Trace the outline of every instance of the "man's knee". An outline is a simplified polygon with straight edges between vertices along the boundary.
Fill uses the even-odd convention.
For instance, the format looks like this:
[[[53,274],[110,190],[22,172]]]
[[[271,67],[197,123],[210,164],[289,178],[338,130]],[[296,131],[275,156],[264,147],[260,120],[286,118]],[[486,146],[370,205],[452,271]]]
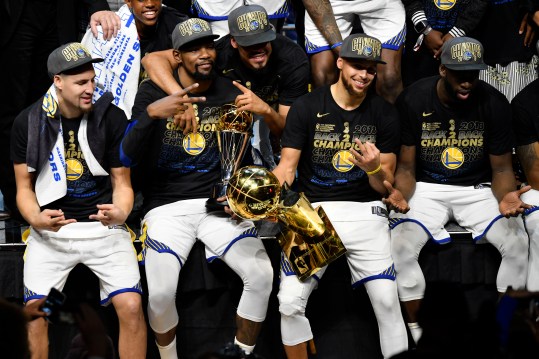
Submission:
[[[282,316],[288,317],[303,316],[305,315],[306,306],[307,304],[307,300],[300,298],[300,297],[285,293],[282,293],[283,290],[281,290],[278,295],[279,303],[279,310]]]
[[[117,312],[119,317],[126,319],[134,318],[138,318],[143,315],[141,296],[137,293],[124,293],[116,296],[116,298],[113,298],[113,303]]]

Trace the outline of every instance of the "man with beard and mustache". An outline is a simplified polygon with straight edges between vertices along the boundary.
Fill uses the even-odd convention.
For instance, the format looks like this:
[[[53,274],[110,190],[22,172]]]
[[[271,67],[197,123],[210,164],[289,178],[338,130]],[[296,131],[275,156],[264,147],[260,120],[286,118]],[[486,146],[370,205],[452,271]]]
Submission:
[[[347,250],[346,256],[352,276],[352,287],[364,285],[370,298],[379,327],[381,351],[384,357],[388,358],[407,349],[407,335],[398,300],[394,269],[389,246],[388,212],[382,202],[382,197],[389,194],[387,188],[392,183],[399,143],[399,128],[398,115],[394,107],[371,90],[376,76],[377,67],[386,64],[381,59],[382,43],[377,39],[364,34],[353,34],[344,40],[336,65],[340,72],[338,81],[332,85],[319,88],[297,100],[290,109],[282,140],[283,147],[281,161],[274,171],[281,183],[293,184],[297,173],[299,191],[304,193],[314,206],[322,206]],[[305,314],[308,299],[326,268],[301,282],[283,261],[279,294],[281,318],[281,336],[288,358],[307,358],[307,342],[314,337]]]
[[[274,152],[278,150],[278,144],[291,104],[300,96],[308,92],[309,68],[307,56],[299,46],[289,39],[275,32],[269,23],[266,10],[258,5],[246,5],[235,9],[227,16],[230,34],[219,39],[216,43],[216,47],[218,55],[216,63],[217,71],[227,78],[237,81],[236,85],[243,93],[236,98],[236,103],[246,110],[254,113],[256,120],[254,130],[253,147],[261,153],[259,157],[263,165],[270,168],[275,166]],[[179,91],[180,87],[172,77],[171,67],[175,68],[177,64],[172,55],[172,51],[149,53],[142,61],[151,79],[169,94]],[[180,125],[188,129],[195,125],[192,109],[188,105],[189,109],[181,119]]]
[[[207,21],[192,18],[177,25],[172,34],[175,61],[180,65],[174,76],[180,86],[203,102],[194,105],[198,123],[197,132],[187,132],[174,122],[173,116],[186,108],[182,105],[184,90],[169,96],[151,80],[142,83],[135,101],[131,126],[124,138],[121,147],[121,159],[126,166],[147,162],[147,184],[143,191],[144,199],[143,235],[145,239],[143,252],[149,293],[148,309],[150,326],[154,331],[161,358],[177,358],[176,329],[179,319],[175,301],[179,273],[197,239],[204,243],[208,262],[218,258],[223,261],[243,279],[244,288],[237,310],[236,322],[237,328],[235,342],[246,352],[252,352],[265,315],[272,286],[273,273],[270,261],[253,223],[249,221],[236,221],[222,211],[207,211],[205,204],[213,185],[220,179],[220,163],[216,128],[221,107],[225,104],[233,103],[240,92],[229,80],[215,74],[214,69],[216,54],[213,41],[215,37]]]
[[[483,45],[478,41],[467,36],[447,40],[442,47],[439,75],[421,80],[408,87],[398,98],[397,106],[401,116],[402,144],[395,179],[396,193],[387,203],[397,212],[390,219],[392,230],[392,255],[394,259],[400,300],[404,303],[409,327],[416,343],[421,335],[421,329],[417,323],[417,312],[425,291],[425,280],[418,262],[419,252],[430,238],[440,245],[452,240],[443,225],[453,220],[472,233],[474,240],[488,241],[497,248],[503,258],[497,276],[497,289],[502,295],[509,286],[521,290],[526,284],[528,256],[528,240],[520,214],[530,206],[522,202],[520,195],[529,190],[529,186],[517,190],[511,159],[512,145],[511,108],[505,96],[491,86],[479,79],[479,70],[485,70]]]
[[[133,206],[133,192],[131,186],[129,169],[122,166],[119,157],[119,146],[128,121],[125,114],[112,104],[113,94],[107,93],[92,105],[92,94],[95,88],[93,63],[102,62],[102,58],[92,58],[88,50],[79,43],[69,43],[58,48],[49,55],[47,66],[54,83],[40,100],[26,109],[16,118],[12,132],[11,153],[17,182],[17,201],[21,214],[30,225],[24,266],[24,300],[27,305],[46,296],[53,287],[62,291],[70,271],[80,262],[92,270],[100,279],[101,305],[113,304],[119,319],[119,353],[122,358],[146,358],[146,327],[142,308],[140,275],[130,233],[124,223]],[[28,323],[29,342],[33,358],[46,358],[48,354],[48,326],[43,317]]]

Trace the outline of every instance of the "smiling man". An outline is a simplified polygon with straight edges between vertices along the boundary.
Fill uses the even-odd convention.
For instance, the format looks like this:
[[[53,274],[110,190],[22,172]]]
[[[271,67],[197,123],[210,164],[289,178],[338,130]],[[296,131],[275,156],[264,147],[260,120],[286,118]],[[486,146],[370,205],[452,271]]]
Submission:
[[[220,163],[216,128],[222,106],[232,102],[240,92],[230,81],[216,74],[214,70],[216,55],[214,44],[215,37],[206,21],[194,18],[178,24],[173,32],[174,58],[179,66],[174,75],[178,85],[190,91],[189,96],[205,96],[204,101],[194,105],[199,121],[197,132],[185,133],[171,118],[183,107],[184,90],[169,96],[151,80],[142,83],[134,105],[132,123],[122,142],[122,160],[128,167],[138,162],[147,169],[145,176],[148,182],[144,190],[144,209],[143,230],[145,234],[145,265],[149,294],[148,312],[150,325],[154,332],[159,350],[162,359],[177,358],[176,329],[179,319],[175,301],[179,274],[197,238],[205,244],[208,262],[219,258],[243,279],[244,288],[237,310],[236,322],[237,328],[235,341],[245,352],[252,352],[265,315],[272,286],[273,271],[264,247],[251,221],[236,221],[222,211],[207,211],[205,205],[213,185],[220,177]]]
[[[322,205],[347,250],[346,256],[352,276],[352,287],[365,286],[373,307],[379,328],[381,350],[384,357],[389,358],[407,349],[407,336],[398,301],[393,265],[390,254],[387,212],[381,198],[388,193],[384,182],[392,183],[399,143],[399,127],[398,116],[393,106],[374,93],[373,86],[378,65],[385,66],[385,62],[381,60],[382,43],[377,39],[364,34],[354,34],[344,39],[336,65],[339,70],[339,79],[335,84],[319,88],[297,100],[290,110],[282,141],[282,159],[274,171],[281,183],[293,184],[297,171],[298,181],[298,191],[304,193],[314,206]],[[325,268],[303,282],[299,280],[288,264],[282,259],[280,290],[278,295],[281,315],[281,336],[288,359],[307,359],[307,343],[313,336],[305,311],[308,299],[324,272]]]
[[[497,290],[503,294],[509,285],[516,289],[522,289],[526,283],[528,255],[528,241],[522,219],[516,217],[530,207],[521,201],[520,195],[529,190],[529,186],[517,191],[511,158],[512,144],[511,109],[504,95],[479,79],[479,71],[485,69],[483,46],[476,40],[465,36],[446,41],[442,48],[439,75],[421,80],[408,87],[398,98],[397,106],[401,116],[402,144],[394,183],[404,197],[397,201],[387,201],[393,208],[405,213],[392,215],[392,253],[395,264],[399,294],[408,315],[407,319],[413,336],[416,341],[421,337],[421,329],[417,323],[417,312],[425,290],[425,280],[418,262],[419,252],[430,238],[440,245],[452,240],[443,225],[452,220],[471,232],[475,241],[486,240],[498,249],[502,257],[497,279]]]
[[[63,289],[70,271],[79,263],[84,264],[98,276],[100,282],[101,302],[104,306],[112,302],[118,315],[120,328],[119,351],[121,358],[146,358],[146,329],[141,302],[141,286],[138,265],[129,230],[124,223],[133,206],[133,192],[131,186],[129,169],[122,166],[119,157],[119,145],[127,123],[124,113],[111,103],[113,98],[110,93],[104,94],[98,102],[92,105],[92,94],[95,88],[93,63],[104,61],[99,58],[92,58],[87,50],[79,43],[69,43],[58,48],[50,54],[47,64],[49,74],[54,83],[40,100],[25,110],[16,118],[12,132],[12,154],[17,184],[17,202],[21,213],[31,227],[28,234],[24,268],[25,302],[29,304],[47,295],[51,288]],[[33,358],[46,358],[48,354],[47,322],[41,318],[28,323],[29,339]]]
[[[217,53],[216,68],[226,78],[237,81],[237,86],[243,92],[234,101],[245,110],[253,112],[260,121],[255,122],[253,147],[260,151],[262,163],[272,169],[275,165],[270,134],[275,141],[280,138],[290,106],[298,97],[308,92],[309,68],[307,56],[301,48],[289,39],[275,32],[269,22],[266,10],[258,5],[239,6],[229,14],[228,21],[230,34],[219,39],[216,44]],[[143,63],[151,79],[169,94],[179,91],[179,86],[172,76],[172,68],[178,67],[172,56],[172,51],[150,54],[143,59]],[[192,111],[188,111],[182,121],[182,126],[188,129],[195,123]]]

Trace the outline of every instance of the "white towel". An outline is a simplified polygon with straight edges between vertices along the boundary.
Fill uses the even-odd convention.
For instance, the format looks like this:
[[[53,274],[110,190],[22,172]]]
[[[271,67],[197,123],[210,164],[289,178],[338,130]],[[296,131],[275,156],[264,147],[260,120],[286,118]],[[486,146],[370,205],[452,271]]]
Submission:
[[[35,191],[37,200],[39,205],[43,206],[65,196],[67,191],[65,151],[62,127],[60,123],[60,128],[56,142],[50,154],[48,163],[42,164],[36,180]],[[84,114],[78,132],[78,141],[85,160],[92,175],[97,176],[107,176],[108,174],[99,163],[91,151],[87,137],[87,130],[88,114]],[[52,108],[58,109],[58,100],[54,85],[47,92],[48,102],[54,102]],[[28,172],[34,172],[35,170],[29,166]]]
[[[116,37],[108,41],[104,41],[102,29],[98,25],[98,39],[94,38],[91,29],[87,31],[81,42],[89,50],[93,57],[99,57],[104,59],[104,62],[93,64],[96,74],[96,88],[94,92],[93,101],[97,101],[101,97],[103,93],[109,91],[114,95],[114,104],[122,109],[129,120],[131,117],[131,113],[138,87],[138,83],[140,74],[140,45],[134,17],[127,5],[123,5],[116,13],[120,17],[121,23],[121,28]]]

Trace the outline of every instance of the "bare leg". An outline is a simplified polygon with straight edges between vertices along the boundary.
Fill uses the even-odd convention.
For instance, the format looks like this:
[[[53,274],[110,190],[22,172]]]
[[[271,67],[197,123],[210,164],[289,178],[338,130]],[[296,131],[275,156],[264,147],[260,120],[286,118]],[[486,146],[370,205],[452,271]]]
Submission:
[[[377,66],[378,75],[377,76],[377,93],[387,101],[394,104],[397,97],[402,91],[403,89],[401,74],[401,66],[402,46],[398,51],[387,49],[382,49],[381,57],[387,64],[381,64]]]
[[[129,292],[117,295],[112,298],[112,302],[118,315],[120,327],[119,342],[119,353],[121,358],[145,358],[147,341],[146,337],[147,333],[141,302],[141,296],[137,293]]]
[[[332,51],[323,51],[318,53],[311,55],[310,59],[311,67],[312,80],[314,88],[332,84],[336,82],[338,78],[336,64],[336,60],[334,55]]]
[[[154,333],[157,343],[161,346],[166,346],[170,344],[174,339],[176,334],[176,327],[165,333]]]
[[[262,322],[255,322],[241,317],[236,314],[236,323],[237,327],[236,338],[240,342],[253,347],[256,343],[257,338],[260,332],[262,326]]]
[[[417,299],[419,300],[412,300],[404,302],[401,303],[403,304],[406,314],[406,319],[407,323],[416,323],[418,319],[417,316],[419,308],[421,304],[421,299]]]
[[[43,318],[39,318],[29,322],[27,327],[28,331],[28,338],[30,346],[31,358],[34,359],[48,359],[48,322]],[[33,300],[27,303],[27,304],[33,301]]]
[[[292,346],[290,346],[284,345],[285,352],[288,359],[306,359],[308,358],[307,347],[307,342],[305,342]]]

